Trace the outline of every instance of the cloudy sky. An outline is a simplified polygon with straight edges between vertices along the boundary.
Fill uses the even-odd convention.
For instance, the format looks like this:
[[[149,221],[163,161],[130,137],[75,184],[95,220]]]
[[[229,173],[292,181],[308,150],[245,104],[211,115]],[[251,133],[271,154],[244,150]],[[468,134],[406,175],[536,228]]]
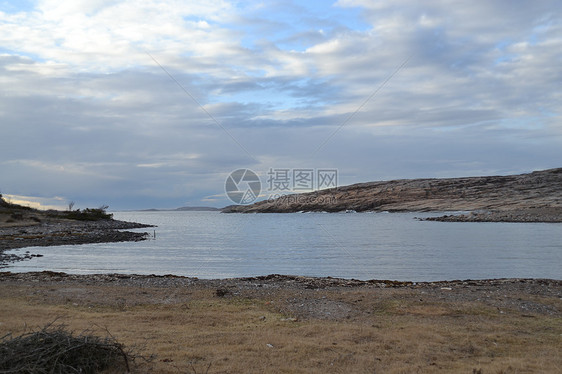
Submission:
[[[558,1],[412,1],[408,0],[272,1],[74,0],[0,1],[0,191],[13,200],[63,206],[74,200],[77,208],[107,204],[113,209],[158,208],[206,205],[221,207],[230,204],[223,190],[228,174],[238,168],[251,168],[265,181],[269,169],[336,168],[339,185],[396,178],[445,177],[519,173],[562,166],[562,3]]]

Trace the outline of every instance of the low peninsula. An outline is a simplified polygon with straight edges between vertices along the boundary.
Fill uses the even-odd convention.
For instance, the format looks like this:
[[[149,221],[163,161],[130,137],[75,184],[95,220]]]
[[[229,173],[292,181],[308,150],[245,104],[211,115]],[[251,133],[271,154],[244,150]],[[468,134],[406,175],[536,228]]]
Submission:
[[[0,194],[0,268],[5,267],[8,263],[30,258],[35,255],[29,253],[21,254],[6,254],[6,250],[29,247],[112,242],[133,241],[145,240],[149,234],[122,230],[152,227],[151,225],[117,220],[113,219],[112,214],[106,212],[104,207],[91,209],[62,211],[52,210],[40,210],[11,203],[3,199]]]

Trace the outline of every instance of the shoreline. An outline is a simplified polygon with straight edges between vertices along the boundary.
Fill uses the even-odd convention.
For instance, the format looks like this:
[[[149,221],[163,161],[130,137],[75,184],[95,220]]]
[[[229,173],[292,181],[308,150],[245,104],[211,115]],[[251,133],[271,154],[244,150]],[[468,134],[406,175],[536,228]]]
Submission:
[[[417,218],[418,220],[423,221],[454,222],[483,222],[496,223],[500,222],[511,223],[562,223],[562,207],[542,207],[538,208],[512,209],[503,210],[469,209],[414,209],[364,210],[358,211],[351,209],[337,210],[333,211],[319,210],[279,211],[224,211],[221,213],[234,214],[289,214],[312,213],[340,214],[343,213],[357,213],[361,214],[374,213],[429,213],[444,214],[441,216],[422,218]],[[450,214],[450,212],[465,211],[468,213]],[[231,207],[226,207],[229,209],[235,209]]]
[[[453,286],[457,287],[490,286],[499,286],[507,284],[538,284],[549,285],[562,288],[562,279],[544,278],[501,278],[467,279],[424,281],[406,281],[386,279],[376,279],[362,280],[351,278],[343,278],[328,276],[311,276],[280,274],[273,274],[245,277],[215,278],[202,278],[170,274],[159,275],[155,274],[98,273],[88,274],[77,274],[45,270],[32,272],[20,272],[0,271],[0,281],[11,279],[19,281],[63,281],[115,283],[128,283],[137,284],[154,282],[162,286],[176,286],[181,283],[187,285],[196,283],[207,286],[226,285],[258,284],[262,286],[267,284],[279,287],[283,285],[291,287],[309,289],[340,288],[370,287],[379,288],[407,288],[416,289],[428,287],[436,287]]]
[[[464,214],[442,215],[444,216],[423,218],[422,220],[428,221],[451,222],[497,222],[520,223],[562,223],[562,208],[556,208],[545,207],[541,208],[530,208],[522,210],[502,210],[480,211],[474,211]]]
[[[359,288],[363,287],[417,289],[428,287],[457,287],[480,286],[495,286],[504,284],[529,283],[552,284],[562,288],[562,279],[538,277],[516,277],[476,278],[420,281],[389,279],[362,279],[327,276],[317,276],[282,274],[274,274],[238,277],[212,278],[201,278],[194,276],[179,275],[170,273],[166,274],[110,273],[68,273],[60,271],[46,270],[15,272],[8,268],[0,268],[0,279],[15,279],[22,281],[30,279],[56,281],[72,281],[92,283],[100,282],[105,283],[132,283],[159,284],[165,287],[170,286],[187,285],[196,283],[202,285],[239,285],[256,283],[265,284],[272,284],[276,287],[287,286],[308,289],[343,288]]]

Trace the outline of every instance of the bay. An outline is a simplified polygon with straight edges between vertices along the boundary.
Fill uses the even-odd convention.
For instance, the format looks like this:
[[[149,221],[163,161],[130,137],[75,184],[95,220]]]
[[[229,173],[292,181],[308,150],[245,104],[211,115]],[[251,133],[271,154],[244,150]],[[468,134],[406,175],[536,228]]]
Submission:
[[[545,278],[562,279],[562,224],[530,223],[455,223],[420,221],[414,218],[440,215],[444,213],[348,213],[256,214],[223,214],[216,212],[196,212],[160,211],[156,212],[115,212],[116,219],[152,224],[159,227],[136,230],[149,232],[156,237],[142,242],[111,243],[27,248],[18,250],[44,256],[13,264],[5,271],[20,272],[49,270],[77,274],[108,273],[139,274],[171,274],[203,278],[223,278],[281,274],[336,277],[362,279],[386,279],[410,281],[428,281],[462,279],[513,278]]]

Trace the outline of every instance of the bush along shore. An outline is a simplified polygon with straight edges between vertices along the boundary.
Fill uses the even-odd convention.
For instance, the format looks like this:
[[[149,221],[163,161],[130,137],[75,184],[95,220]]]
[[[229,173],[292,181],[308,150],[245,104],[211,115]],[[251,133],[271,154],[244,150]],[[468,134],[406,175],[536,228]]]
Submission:
[[[120,230],[153,227],[150,225],[114,220],[111,214],[106,212],[107,206],[94,209],[59,211],[52,210],[44,211],[9,203],[0,196],[0,268],[6,266],[11,262],[24,260],[36,256],[28,252],[24,254],[4,253],[8,250],[27,247],[42,246],[67,245],[109,242],[138,241],[147,239],[150,234]]]

